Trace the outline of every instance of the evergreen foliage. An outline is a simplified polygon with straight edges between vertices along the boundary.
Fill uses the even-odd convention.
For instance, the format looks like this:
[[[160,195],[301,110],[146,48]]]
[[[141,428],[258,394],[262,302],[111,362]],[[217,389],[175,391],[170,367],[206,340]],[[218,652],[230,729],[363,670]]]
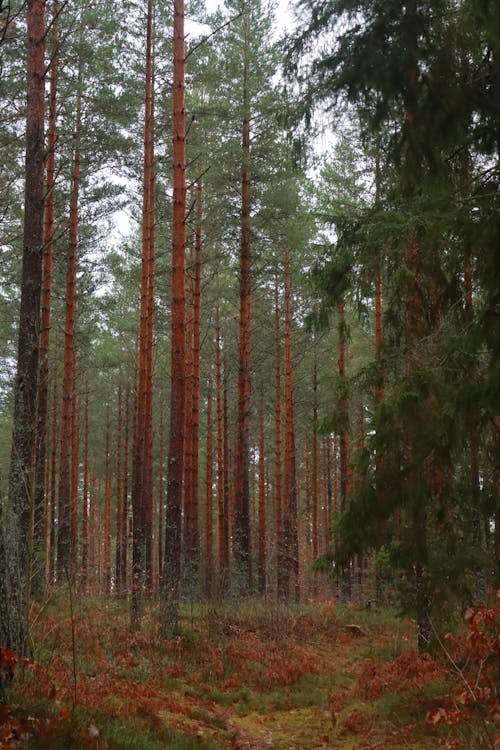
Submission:
[[[322,209],[322,218],[335,227],[335,241],[313,278],[324,305],[333,307],[340,295],[359,288],[365,274],[373,273],[373,258],[382,257],[385,306],[382,360],[363,369],[363,383],[373,393],[382,367],[386,395],[380,404],[371,402],[367,446],[355,469],[361,474],[338,526],[337,562],[346,563],[353,553],[390,544],[391,566],[404,572],[400,596],[404,608],[420,618],[437,616],[443,600],[469,598],[479,575],[491,576],[491,510],[485,514],[469,472],[475,429],[480,429],[486,447],[488,426],[498,413],[498,356],[498,340],[491,322],[498,304],[498,223],[486,206],[498,205],[498,118],[490,107],[498,39],[494,32],[499,12],[491,5],[443,2],[379,3],[375,1],[311,3],[306,0],[296,5],[304,24],[289,44],[289,75],[302,72],[306,116],[314,106],[323,105],[333,117],[341,104],[355,110],[364,140],[384,163],[385,178],[377,188],[372,207],[361,212],[359,198],[349,212],[338,212],[339,197],[346,191],[340,175],[333,174],[329,210]],[[474,288],[472,318],[464,281],[467,258],[473,258]],[[420,611],[417,573],[420,568],[426,580],[424,611]],[[353,177],[359,161],[351,156]],[[482,469],[485,474],[495,469],[486,462]],[[485,531],[471,534],[470,529],[481,525]],[[484,269],[488,267],[490,279],[485,284]]]

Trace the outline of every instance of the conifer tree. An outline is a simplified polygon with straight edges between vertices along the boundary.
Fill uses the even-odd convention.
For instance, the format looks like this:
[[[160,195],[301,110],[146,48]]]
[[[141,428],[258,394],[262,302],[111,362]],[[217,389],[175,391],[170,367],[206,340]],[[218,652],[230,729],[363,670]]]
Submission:
[[[27,89],[23,253],[17,370],[14,394],[13,434],[7,505],[2,509],[2,527],[0,541],[0,643],[22,655],[28,655],[28,605],[31,587],[35,473],[33,463],[35,453],[37,380],[39,364],[39,331],[43,249],[45,78],[45,0],[31,0],[27,4],[27,48],[26,67]]]
[[[184,4],[183,0],[175,0],[173,23],[173,56],[174,60],[172,98],[173,114],[173,208],[172,231],[172,299],[170,429],[165,529],[165,552],[160,607],[160,634],[162,638],[172,638],[177,630],[177,624],[181,567],[181,523],[184,444],[183,434],[185,401],[185,259],[186,237],[186,145]]]

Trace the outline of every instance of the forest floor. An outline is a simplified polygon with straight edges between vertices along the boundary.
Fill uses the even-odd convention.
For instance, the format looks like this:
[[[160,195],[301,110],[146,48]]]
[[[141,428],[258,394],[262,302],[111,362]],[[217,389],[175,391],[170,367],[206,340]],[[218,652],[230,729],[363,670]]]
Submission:
[[[134,750],[216,750],[312,750],[322,748],[349,750],[467,748],[473,745],[442,712],[442,706],[451,706],[460,684],[444,652],[420,657],[415,651],[415,624],[386,609],[339,608],[330,600],[316,607],[292,608],[258,602],[237,605],[183,607],[180,637],[161,643],[155,636],[157,614],[154,608],[147,609],[140,633],[129,632],[127,607],[123,601],[79,598],[72,608],[61,591],[33,616],[34,662],[17,663],[13,684],[8,689],[8,703],[0,707],[0,748],[90,748]]]

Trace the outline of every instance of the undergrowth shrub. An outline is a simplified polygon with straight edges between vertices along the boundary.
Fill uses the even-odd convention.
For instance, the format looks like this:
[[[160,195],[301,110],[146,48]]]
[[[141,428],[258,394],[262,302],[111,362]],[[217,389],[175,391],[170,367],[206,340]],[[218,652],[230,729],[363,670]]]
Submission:
[[[428,713],[426,719],[429,724],[443,724],[450,727],[450,734],[446,746],[447,750],[454,750],[458,748],[498,750],[500,746],[500,591],[498,591],[496,606],[489,608],[482,606],[468,609],[465,614],[465,633],[460,637],[448,635],[442,645],[448,661],[450,670],[455,680],[456,690],[451,701]]]

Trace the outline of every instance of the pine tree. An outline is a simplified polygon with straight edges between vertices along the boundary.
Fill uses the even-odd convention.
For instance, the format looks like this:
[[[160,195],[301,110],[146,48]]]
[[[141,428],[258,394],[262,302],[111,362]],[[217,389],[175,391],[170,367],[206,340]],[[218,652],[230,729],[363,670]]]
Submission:
[[[181,520],[184,444],[183,435],[185,399],[185,259],[186,237],[186,174],[185,73],[184,22],[184,0],[174,0],[173,51],[174,62],[173,85],[173,207],[172,240],[172,310],[171,365],[170,433],[168,464],[167,499],[165,533],[165,553],[160,608],[160,634],[162,638],[172,638],[177,630],[177,624],[181,567]]]
[[[23,254],[17,371],[14,393],[13,431],[8,500],[2,515],[3,532],[0,539],[0,643],[22,655],[28,655],[28,607],[31,585],[32,563],[32,532],[34,513],[34,473],[33,458],[35,454],[37,381],[39,364],[39,331],[43,249],[44,167],[45,41],[45,0],[30,0],[27,5],[27,54],[26,61],[27,83],[25,180],[24,207]]]

